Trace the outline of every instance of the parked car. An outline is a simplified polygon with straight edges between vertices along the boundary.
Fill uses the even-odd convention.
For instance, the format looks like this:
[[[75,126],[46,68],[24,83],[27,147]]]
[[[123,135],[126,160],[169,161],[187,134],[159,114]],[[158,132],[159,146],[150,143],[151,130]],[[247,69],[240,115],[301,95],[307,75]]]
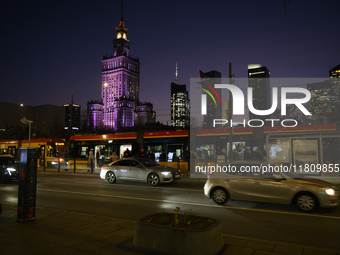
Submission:
[[[308,178],[288,172],[269,172],[265,173],[251,172],[241,172],[241,167],[248,166],[256,166],[259,170],[260,163],[241,163],[227,164],[225,165],[236,172],[229,171],[223,172],[215,172],[209,175],[204,187],[204,194],[218,204],[224,204],[229,200],[237,200],[259,202],[279,203],[284,204],[295,204],[302,211],[309,212],[318,207],[336,207],[339,203],[339,192],[334,185],[328,182],[314,178]]]
[[[2,184],[13,179],[18,179],[19,175],[19,167],[20,161],[12,156],[10,155],[0,155],[0,184]]]
[[[100,178],[105,180],[111,184],[121,180],[124,181],[131,181],[146,182],[153,186],[158,185],[162,183],[167,183],[177,181],[181,179],[181,175],[180,170],[175,168],[162,166],[155,162],[151,160],[144,158],[130,158],[128,159],[124,159],[118,160],[102,167],[100,174]]]

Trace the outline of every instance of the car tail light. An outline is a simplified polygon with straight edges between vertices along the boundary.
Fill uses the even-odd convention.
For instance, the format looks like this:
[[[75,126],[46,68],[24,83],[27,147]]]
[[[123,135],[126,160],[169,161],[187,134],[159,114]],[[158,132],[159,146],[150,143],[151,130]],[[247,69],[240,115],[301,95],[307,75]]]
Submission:
[[[207,180],[209,180],[212,174],[212,171],[210,171],[207,177]]]

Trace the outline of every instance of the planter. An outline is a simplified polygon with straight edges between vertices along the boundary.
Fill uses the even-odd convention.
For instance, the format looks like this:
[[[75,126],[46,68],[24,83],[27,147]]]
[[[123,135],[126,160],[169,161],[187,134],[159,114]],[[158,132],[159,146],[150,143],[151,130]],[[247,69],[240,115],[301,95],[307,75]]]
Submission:
[[[198,217],[201,219],[211,220],[215,223],[210,224],[210,226],[204,228],[196,229],[181,228],[144,222],[146,218],[161,215],[160,213],[145,217],[136,222],[135,233],[133,241],[134,246],[138,249],[148,253],[149,254],[174,254],[178,255],[182,254],[189,255],[193,254],[194,255],[219,254],[224,246],[221,224],[219,220],[211,219],[212,218]]]

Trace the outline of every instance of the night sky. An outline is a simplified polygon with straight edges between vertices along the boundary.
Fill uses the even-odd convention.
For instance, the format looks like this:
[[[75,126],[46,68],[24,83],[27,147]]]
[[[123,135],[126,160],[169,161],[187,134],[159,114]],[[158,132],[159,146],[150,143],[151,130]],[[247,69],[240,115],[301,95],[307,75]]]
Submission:
[[[198,69],[204,71],[219,70],[224,78],[229,76],[229,62],[232,62],[235,78],[247,77],[247,64],[259,63],[267,66],[273,78],[312,77],[328,77],[328,70],[340,63],[340,45],[339,20],[340,0],[292,0],[286,5],[289,16],[285,14],[284,0],[233,1],[225,0],[162,0],[124,0],[124,22],[127,29],[131,56],[141,58],[140,100],[152,102],[157,114],[157,120],[165,123],[170,120],[170,84],[175,81],[175,66],[178,61],[178,83],[190,85],[190,78],[198,78]],[[0,101],[34,106],[48,104],[61,106],[70,102],[73,93],[74,103],[82,105],[82,111],[86,109],[86,102],[92,100],[101,100],[101,55],[113,53],[113,42],[120,19],[120,0],[97,0],[89,1],[69,0],[47,1],[1,0],[0,5],[0,76],[1,92]]]

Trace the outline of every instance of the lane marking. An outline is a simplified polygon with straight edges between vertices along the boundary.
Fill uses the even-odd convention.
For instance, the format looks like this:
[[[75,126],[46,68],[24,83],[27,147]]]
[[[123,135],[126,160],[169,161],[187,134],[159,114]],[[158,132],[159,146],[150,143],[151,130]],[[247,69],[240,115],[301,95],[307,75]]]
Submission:
[[[226,205],[220,206],[222,205],[214,205],[198,203],[179,201],[156,199],[146,198],[132,197],[115,195],[99,194],[81,192],[67,191],[54,190],[44,189],[40,189],[39,187],[38,191],[56,192],[63,193],[67,193],[81,195],[87,195],[98,196],[115,198],[124,199],[139,200],[143,201],[158,202],[180,204],[209,207],[220,208],[225,208],[235,210],[240,210],[253,211],[269,213],[284,214],[294,215],[301,216],[316,217],[321,218],[336,219],[340,220],[340,216],[336,216],[320,215],[303,213],[299,213],[283,211],[268,210],[253,208],[235,207]]]
[[[83,178],[75,178],[68,180],[62,179],[58,179],[48,180],[44,179],[45,182],[53,183],[56,181],[54,180],[61,181],[65,181],[63,182],[69,183],[73,181],[73,180],[77,180],[77,182],[82,184],[84,184],[82,183],[91,184],[92,181],[88,180],[85,181],[87,182],[81,181],[83,182],[79,182],[79,180],[83,180]],[[124,184],[119,183],[114,185],[114,186],[119,187],[127,187],[132,188],[130,187],[137,188],[143,188],[150,189],[154,189],[157,187],[152,187],[148,185],[142,185]],[[185,191],[198,192],[200,192],[201,193],[203,189],[203,186],[202,189],[197,189],[179,188],[174,188],[163,186],[159,188],[173,190]],[[104,180],[100,180],[98,181],[94,181],[93,184],[103,183],[102,182],[100,182]],[[107,187],[109,187],[108,185]]]

